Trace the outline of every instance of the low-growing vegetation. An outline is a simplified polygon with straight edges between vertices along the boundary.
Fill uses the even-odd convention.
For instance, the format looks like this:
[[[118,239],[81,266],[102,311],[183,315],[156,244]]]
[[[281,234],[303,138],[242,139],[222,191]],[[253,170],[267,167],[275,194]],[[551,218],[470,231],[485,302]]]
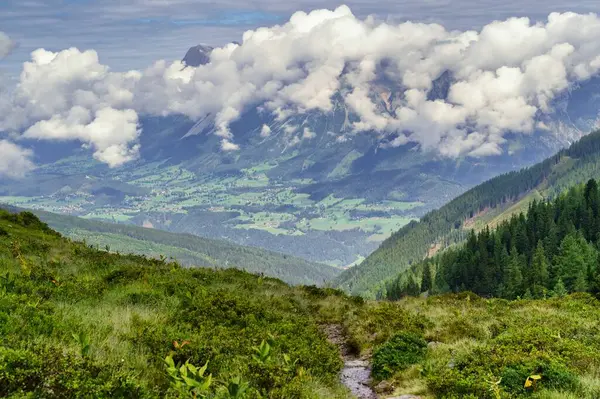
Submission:
[[[51,230],[31,213],[11,214],[1,211],[0,216],[0,345],[0,396],[25,397],[99,398],[103,397],[146,398],[161,397],[262,398],[347,397],[337,379],[342,363],[337,348],[329,343],[319,327],[319,315],[315,313],[321,302],[334,304],[338,314],[346,307],[355,306],[353,301],[339,292],[293,288],[277,280],[253,275],[237,270],[185,269],[174,263],[132,255],[123,256],[101,251],[81,243],[73,243]]]
[[[398,302],[366,301],[331,288],[291,287],[275,279],[258,276],[237,270],[185,269],[175,263],[133,255],[116,255],[68,240],[46,226],[31,213],[11,214],[0,210],[0,397],[23,398],[160,398],[348,398],[352,397],[337,379],[343,364],[338,347],[326,340],[327,325],[341,326],[351,351],[372,359],[374,382],[383,397],[410,393],[426,398],[596,398],[600,396],[600,304],[589,292],[538,300],[485,299],[469,292],[424,298],[406,298]]]

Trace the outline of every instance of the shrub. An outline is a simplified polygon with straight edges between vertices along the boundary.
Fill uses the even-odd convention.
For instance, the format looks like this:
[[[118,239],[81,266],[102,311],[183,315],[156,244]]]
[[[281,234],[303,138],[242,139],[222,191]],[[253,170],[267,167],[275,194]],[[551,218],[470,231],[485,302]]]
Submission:
[[[412,365],[420,362],[425,358],[427,343],[421,335],[406,332],[402,332],[393,336],[391,339],[376,349],[373,356],[373,376],[379,380],[387,379],[397,372],[405,369]]]

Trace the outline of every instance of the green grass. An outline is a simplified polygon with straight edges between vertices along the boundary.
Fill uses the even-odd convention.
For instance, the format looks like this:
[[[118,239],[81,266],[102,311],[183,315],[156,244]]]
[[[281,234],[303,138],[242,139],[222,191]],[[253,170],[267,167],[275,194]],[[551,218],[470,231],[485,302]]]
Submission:
[[[355,150],[351,150],[338,164],[333,171],[328,174],[328,179],[334,179],[341,178],[347,176],[350,172],[352,164],[355,160],[360,158],[363,154]]]
[[[571,398],[592,399],[600,397],[600,302],[586,293],[544,300],[518,300],[484,299],[468,293],[407,299],[397,302],[364,301],[336,290],[311,287],[291,287],[279,281],[235,270],[185,269],[174,263],[139,256],[111,254],[61,237],[29,213],[12,215],[0,210],[0,397],[18,398],[56,397],[83,398],[181,398],[170,382],[163,360],[172,355],[174,361],[205,365],[214,380],[203,396],[207,398],[231,398],[225,387],[240,378],[249,387],[243,399],[321,398],[326,399],[351,398],[337,380],[342,364],[338,348],[327,341],[323,325],[341,325],[351,352],[368,357],[371,353],[376,371],[374,384],[384,377],[396,396],[412,394],[425,398]],[[540,375],[535,391],[523,385],[530,375]],[[266,355],[254,356],[262,342],[272,349]]]
[[[47,397],[142,398],[179,397],[169,383],[163,360],[169,354],[178,362],[188,361],[197,365],[207,364],[214,381],[206,395],[211,398],[226,398],[224,387],[239,376],[249,387],[245,398],[278,398],[303,397],[348,398],[336,377],[342,364],[336,347],[328,343],[318,325],[335,316],[317,310],[324,305],[341,318],[341,310],[358,304],[338,291],[290,287],[277,280],[251,275],[237,270],[185,269],[176,264],[137,256],[123,256],[100,251],[80,243],[73,243],[57,235],[29,214],[13,216],[0,212],[0,261],[0,387],[0,396],[21,397]],[[268,341],[272,349],[269,359],[258,361],[253,358],[254,349],[263,341]]]

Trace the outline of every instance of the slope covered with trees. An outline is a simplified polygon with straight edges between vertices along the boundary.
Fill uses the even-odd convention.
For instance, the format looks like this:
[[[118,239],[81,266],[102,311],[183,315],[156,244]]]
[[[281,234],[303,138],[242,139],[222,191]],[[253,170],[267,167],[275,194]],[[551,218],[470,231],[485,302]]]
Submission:
[[[109,223],[41,211],[33,209],[34,213],[53,228],[68,237],[78,240],[84,240],[88,243],[113,251],[141,254],[154,257],[164,256],[175,259],[183,265],[225,268],[235,267],[254,273],[263,273],[291,284],[311,284],[322,285],[340,273],[340,269],[295,257],[259,248],[239,245],[227,241],[204,238],[189,234],[180,234],[129,225]]]
[[[344,272],[335,279],[336,285],[348,291],[372,296],[388,281],[412,265],[420,262],[434,249],[438,250],[464,241],[468,236],[467,221],[471,222],[492,209],[505,209],[518,202],[535,190],[541,192],[544,197],[552,198],[569,186],[580,183],[600,174],[600,130],[590,134],[554,156],[529,168],[499,176],[473,188],[442,207],[427,214],[418,222],[413,222],[396,232],[360,265]]]
[[[414,267],[420,274],[420,286],[411,270],[386,286],[386,298],[397,299],[402,296],[426,291],[441,292],[469,290],[483,296],[495,296],[511,299],[522,297],[542,298],[552,294],[562,296],[567,292],[587,292],[598,293],[600,289],[599,251],[600,237],[600,194],[596,180],[590,179],[585,186],[575,186],[554,200],[531,203],[526,214],[515,215],[509,220],[502,223],[493,231],[487,228],[478,233],[471,231],[465,245],[458,249],[451,249]]]

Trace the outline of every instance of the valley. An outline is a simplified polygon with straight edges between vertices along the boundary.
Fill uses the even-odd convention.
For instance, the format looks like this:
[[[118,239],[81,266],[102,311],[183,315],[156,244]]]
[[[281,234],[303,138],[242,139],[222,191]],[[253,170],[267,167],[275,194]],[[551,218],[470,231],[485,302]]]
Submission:
[[[317,237],[326,237],[327,241],[347,242],[346,247],[355,249],[342,252],[336,257],[328,258],[328,253],[307,253],[294,248],[269,248],[288,253],[297,253],[315,261],[320,261],[338,267],[345,267],[363,258],[394,231],[416,219],[425,204],[417,201],[401,201],[401,193],[394,195],[398,200],[371,201],[365,198],[344,199],[331,195],[321,198],[314,198],[302,191],[315,182],[311,179],[271,179],[266,172],[275,167],[277,163],[267,163],[228,174],[197,174],[179,166],[171,166],[165,161],[106,173],[100,178],[85,175],[76,183],[80,187],[60,186],[45,196],[0,196],[0,203],[118,223],[130,223],[151,228],[187,232],[206,237],[226,238],[246,244],[243,236],[284,237],[295,238],[301,246],[302,236]],[[38,170],[39,175],[49,179],[63,175],[75,176],[75,166],[81,169],[84,159],[70,158],[61,165],[45,165]],[[201,219],[198,226],[194,226],[191,220]]]

